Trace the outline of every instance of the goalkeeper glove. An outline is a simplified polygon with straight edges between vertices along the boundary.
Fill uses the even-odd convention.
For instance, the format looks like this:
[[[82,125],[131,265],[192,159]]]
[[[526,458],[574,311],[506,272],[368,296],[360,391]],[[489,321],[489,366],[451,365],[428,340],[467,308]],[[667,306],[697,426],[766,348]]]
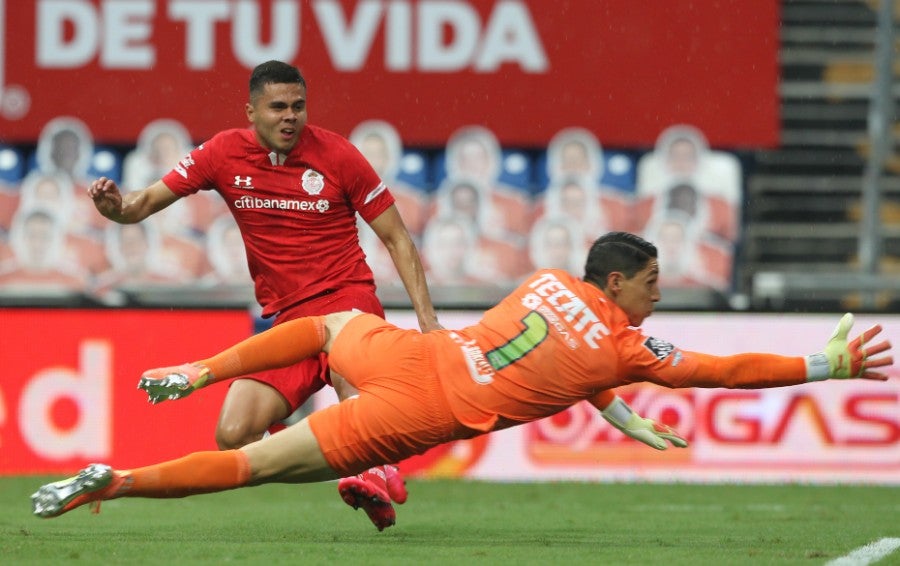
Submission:
[[[677,447],[684,448],[688,446],[688,442],[673,429],[665,424],[658,423],[648,418],[644,418],[635,413],[620,397],[616,396],[614,400],[601,411],[601,415],[611,424],[626,435],[634,439],[644,443],[658,450],[667,450],[667,440]]]
[[[153,369],[145,371],[139,381],[138,388],[147,392],[149,397],[148,401],[153,404],[159,403],[166,400],[174,400],[186,397],[198,389],[206,385],[211,379],[210,369],[204,365],[187,363],[182,365]]]
[[[842,317],[825,347],[824,351],[806,357],[807,373],[807,381],[818,381],[831,378],[838,379],[850,379],[859,378],[885,381],[889,378],[886,374],[871,370],[875,368],[892,365],[893,361],[891,355],[873,359],[870,357],[891,349],[891,344],[886,340],[874,345],[866,347],[869,341],[883,330],[880,325],[873,326],[848,343],[848,335],[854,321],[853,314],[847,313]]]

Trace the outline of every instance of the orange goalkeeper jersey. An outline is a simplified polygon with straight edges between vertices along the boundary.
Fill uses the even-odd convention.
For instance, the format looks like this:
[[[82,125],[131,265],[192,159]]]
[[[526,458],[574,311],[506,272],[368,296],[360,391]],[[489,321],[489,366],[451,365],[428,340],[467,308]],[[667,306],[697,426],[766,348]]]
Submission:
[[[716,356],[681,350],[666,341],[644,335],[639,328],[629,326],[626,314],[596,287],[560,270],[540,270],[533,275],[491,310],[476,324],[461,330],[432,333],[436,340],[435,354],[437,370],[452,411],[463,425],[481,431],[494,430],[545,417],[560,411],[581,400],[596,402],[608,389],[633,382],[648,381],[670,387],[725,387],[761,388],[803,383],[806,377],[805,359],[767,354],[742,354],[731,356]]]

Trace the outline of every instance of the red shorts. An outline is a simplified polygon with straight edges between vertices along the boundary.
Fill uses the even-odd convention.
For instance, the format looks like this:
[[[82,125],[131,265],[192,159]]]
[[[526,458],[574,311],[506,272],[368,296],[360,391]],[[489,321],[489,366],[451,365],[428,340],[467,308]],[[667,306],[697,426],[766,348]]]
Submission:
[[[326,354],[321,354],[317,357],[307,359],[286,368],[279,368],[241,377],[241,379],[250,379],[269,385],[280,393],[290,406],[292,413],[315,393],[326,385],[331,385],[328,362]],[[306,316],[315,316],[356,309],[384,318],[384,310],[372,288],[360,286],[343,288],[287,308],[276,316],[274,325]]]
[[[375,465],[394,463],[448,441],[472,437],[480,433],[460,425],[451,412],[436,372],[433,353],[434,336],[413,330],[400,329],[376,317],[363,315],[352,319],[342,330],[331,349],[330,362],[334,370],[359,389],[359,396],[315,412],[308,417],[311,429],[317,440],[324,456],[331,468],[344,477],[358,473]]]

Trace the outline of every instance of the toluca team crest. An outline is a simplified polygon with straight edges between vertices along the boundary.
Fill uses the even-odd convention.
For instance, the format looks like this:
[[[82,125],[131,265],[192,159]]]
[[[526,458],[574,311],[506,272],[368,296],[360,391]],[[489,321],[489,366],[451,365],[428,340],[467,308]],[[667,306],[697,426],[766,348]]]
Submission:
[[[323,191],[325,183],[324,178],[321,174],[314,170],[308,169],[303,173],[301,183],[303,189],[310,195],[318,195]]]

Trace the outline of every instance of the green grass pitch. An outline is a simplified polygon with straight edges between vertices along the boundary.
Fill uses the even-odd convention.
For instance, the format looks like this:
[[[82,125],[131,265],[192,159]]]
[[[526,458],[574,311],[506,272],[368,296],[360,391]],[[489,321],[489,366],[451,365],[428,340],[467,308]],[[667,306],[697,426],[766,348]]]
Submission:
[[[99,516],[82,508],[54,520],[32,517],[29,496],[39,485],[60,477],[0,477],[0,561],[4,564],[90,563],[95,564],[392,564],[635,564],[639,565],[766,564],[821,565],[881,538],[900,536],[900,491],[895,487],[573,483],[488,483],[457,480],[409,480],[410,500],[398,509],[397,525],[379,534],[361,511],[353,511],[340,500],[334,483],[301,486],[272,485],[175,500],[122,499],[104,502]],[[900,564],[900,550],[884,558],[879,564]]]

